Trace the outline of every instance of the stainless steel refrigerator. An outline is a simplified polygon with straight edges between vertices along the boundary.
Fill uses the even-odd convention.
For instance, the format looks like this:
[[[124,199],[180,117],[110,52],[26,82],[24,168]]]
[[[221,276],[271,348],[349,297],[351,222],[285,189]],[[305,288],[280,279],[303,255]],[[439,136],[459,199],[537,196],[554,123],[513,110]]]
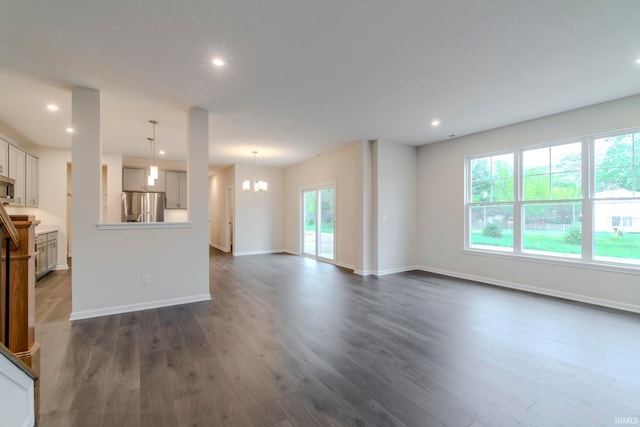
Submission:
[[[166,196],[164,192],[138,192],[126,191],[122,193],[122,222],[164,222],[164,213]]]

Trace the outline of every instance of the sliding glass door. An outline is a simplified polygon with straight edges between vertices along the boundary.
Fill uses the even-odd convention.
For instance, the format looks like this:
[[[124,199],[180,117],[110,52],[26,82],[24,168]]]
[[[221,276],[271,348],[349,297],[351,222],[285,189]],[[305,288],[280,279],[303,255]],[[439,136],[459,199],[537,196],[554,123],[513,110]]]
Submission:
[[[303,222],[302,227],[303,242],[302,240],[303,254],[305,255],[332,260],[335,258],[335,221],[334,217],[335,211],[335,190],[333,186],[303,190],[302,195]]]

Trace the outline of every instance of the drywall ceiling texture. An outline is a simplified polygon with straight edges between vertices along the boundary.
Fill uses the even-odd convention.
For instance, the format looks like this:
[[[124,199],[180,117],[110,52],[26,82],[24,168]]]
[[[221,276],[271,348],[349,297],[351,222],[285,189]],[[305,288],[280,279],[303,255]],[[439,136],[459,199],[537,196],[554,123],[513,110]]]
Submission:
[[[640,4],[637,0],[425,1],[354,0],[350,1],[173,1],[141,0],[122,2],[66,0],[50,1],[24,0],[3,2],[0,17],[0,86],[3,90],[0,119],[28,141],[46,145],[69,147],[70,89],[75,84],[102,90],[104,152],[131,157],[146,157],[149,118],[159,120],[158,141],[183,147],[187,106],[198,105],[211,111],[210,159],[213,164],[229,165],[248,161],[252,149],[259,149],[265,165],[287,167],[319,153],[328,153],[353,141],[379,139],[416,145],[443,140],[450,134],[463,135],[638,93],[640,89],[637,66]],[[43,105],[56,100],[61,106],[58,116],[47,115]],[[213,55],[223,55],[228,65],[221,69],[210,64]],[[442,126],[433,129],[429,123],[438,117]]]
[[[618,100],[498,129],[443,143],[433,144],[419,148],[418,171],[419,193],[419,265],[425,270],[548,294],[640,312],[640,293],[638,289],[638,274],[607,271],[606,270],[538,262],[532,260],[500,258],[464,253],[464,157],[516,147],[563,140],[588,135],[637,127],[640,123],[640,95]]]

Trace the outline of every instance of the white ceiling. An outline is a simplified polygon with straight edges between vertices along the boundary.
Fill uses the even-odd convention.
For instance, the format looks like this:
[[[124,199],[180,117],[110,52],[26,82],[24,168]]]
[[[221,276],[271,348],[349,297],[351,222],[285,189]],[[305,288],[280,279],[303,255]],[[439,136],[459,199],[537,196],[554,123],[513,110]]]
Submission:
[[[130,1],[40,0],[0,1],[0,124],[28,141],[41,145],[69,147],[71,138],[64,130],[71,122],[71,86],[78,85],[101,89],[103,105],[103,150],[131,157],[148,157],[149,119],[157,119],[158,148],[165,148],[170,159],[185,158],[186,112],[191,105],[211,111],[210,163],[218,165],[249,161],[255,148],[261,165],[287,166],[360,139],[380,139],[416,145],[447,139],[451,133],[459,136],[639,93],[640,66],[634,62],[640,55],[640,0],[400,0],[232,0],[134,0]],[[215,68],[209,61],[218,54],[228,62],[224,68]],[[61,110],[54,114],[45,110],[47,102],[59,103]],[[434,118],[443,120],[439,128],[430,127]]]

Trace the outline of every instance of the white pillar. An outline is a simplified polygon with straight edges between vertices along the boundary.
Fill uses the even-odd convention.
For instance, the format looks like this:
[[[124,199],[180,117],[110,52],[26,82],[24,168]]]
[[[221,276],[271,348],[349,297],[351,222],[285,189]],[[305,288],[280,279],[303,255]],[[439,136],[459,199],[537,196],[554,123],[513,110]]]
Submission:
[[[101,127],[100,94],[98,90],[75,86],[72,90],[72,126],[74,130],[72,137],[72,226],[72,246],[74,259],[72,273],[73,301],[82,300],[83,292],[86,288],[83,284],[87,279],[87,274],[83,270],[83,266],[91,264],[91,259],[96,257],[91,241],[97,232],[96,225],[100,221],[101,207]]]
[[[203,291],[208,291],[209,275],[209,224],[208,220],[209,192],[209,179],[208,175],[209,155],[209,114],[207,110],[195,107],[190,107],[188,115],[188,154],[187,159],[188,175],[188,205],[189,219],[194,229],[195,240],[193,242],[196,257],[194,264],[199,270],[200,279],[204,285]]]

